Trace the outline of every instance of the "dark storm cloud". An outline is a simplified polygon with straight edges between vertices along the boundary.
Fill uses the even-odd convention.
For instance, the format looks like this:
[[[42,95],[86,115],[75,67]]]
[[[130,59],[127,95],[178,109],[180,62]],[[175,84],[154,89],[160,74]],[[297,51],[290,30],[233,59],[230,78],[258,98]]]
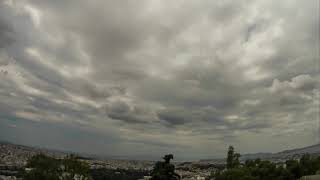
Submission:
[[[179,116],[178,112],[160,112],[159,111],[158,116],[160,119],[165,121],[171,125],[176,125],[183,124],[187,122],[186,117],[183,117],[187,115],[182,115],[181,117],[181,113]]]
[[[131,108],[127,103],[120,101],[119,101],[117,102],[112,103],[110,107],[109,106],[108,116],[112,119],[123,121],[127,123],[143,123],[135,116],[137,115],[131,112]]]
[[[7,54],[5,51],[15,40],[14,36],[16,35],[16,34],[11,23],[7,21],[6,14],[7,9],[0,4],[0,68],[4,68],[4,66],[6,66],[10,63],[11,63],[8,57],[7,58]],[[0,69],[2,75],[3,74],[7,74],[7,70],[5,69]]]
[[[117,101],[109,102],[106,106],[106,112],[107,116],[114,120],[123,121],[121,122],[132,124],[138,124],[142,123],[146,124],[151,122],[153,118],[150,115],[149,109],[140,105],[130,104],[129,103],[122,100],[115,100]]]
[[[3,48],[11,44],[14,40],[13,35],[14,37],[14,32],[10,24],[1,18],[0,19],[0,48]]]
[[[278,150],[287,147],[285,141],[295,146],[301,146],[313,142],[313,131],[317,116],[319,72],[316,68],[319,31],[319,17],[314,15],[318,10],[316,0],[305,3],[297,1],[173,1],[148,0],[136,2],[130,1],[77,1],[21,0],[23,1],[7,0],[0,3],[0,98],[0,109],[1,117],[10,117],[25,120],[29,129],[37,127],[43,130],[35,131],[40,136],[47,123],[54,123],[76,133],[77,126],[106,138],[108,143],[113,144],[115,149],[133,149],[142,153],[162,153],[161,145],[181,153],[182,157],[198,153],[209,154],[203,147],[224,147],[231,143],[243,150]],[[262,136],[273,144],[268,147],[261,141]],[[194,147],[184,152],[178,151],[183,147]],[[7,122],[6,126],[13,128],[18,125]],[[216,154],[224,153],[222,149],[217,148]],[[12,133],[6,132],[5,137],[12,137]],[[118,138],[109,141],[108,135]],[[255,147],[245,143],[250,141]],[[39,137],[37,141],[46,142]],[[121,153],[131,153],[124,150]],[[96,146],[103,145],[99,142]]]
[[[0,49],[3,48],[4,48],[11,44],[14,40],[15,32],[13,28],[13,26],[7,18],[10,13],[6,7],[2,4],[0,6],[0,12],[1,10],[0,17]]]

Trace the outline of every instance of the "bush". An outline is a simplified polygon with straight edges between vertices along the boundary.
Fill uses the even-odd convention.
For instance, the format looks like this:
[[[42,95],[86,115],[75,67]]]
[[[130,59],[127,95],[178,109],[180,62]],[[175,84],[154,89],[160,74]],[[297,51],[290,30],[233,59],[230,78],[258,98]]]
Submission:
[[[219,171],[212,173],[212,177],[213,177],[217,180],[268,180],[272,179],[273,180],[296,180],[306,175],[313,175],[319,172],[320,166],[320,157],[312,157],[308,154],[303,155],[299,161],[295,160],[289,160],[282,164],[278,164],[268,161],[263,161],[259,159],[253,160],[247,160],[243,165],[239,166],[235,166],[234,161],[234,149],[231,145],[228,151],[227,163],[228,163],[227,169],[223,171]]]
[[[91,179],[90,175],[89,174],[89,166],[87,163],[80,161],[74,156],[72,155],[67,157],[63,159],[62,160],[47,156],[43,154],[39,154],[34,156],[28,160],[26,167],[31,169],[30,171],[22,173],[25,180],[59,180],[64,179],[62,180],[74,179],[75,176],[81,176],[85,179]]]

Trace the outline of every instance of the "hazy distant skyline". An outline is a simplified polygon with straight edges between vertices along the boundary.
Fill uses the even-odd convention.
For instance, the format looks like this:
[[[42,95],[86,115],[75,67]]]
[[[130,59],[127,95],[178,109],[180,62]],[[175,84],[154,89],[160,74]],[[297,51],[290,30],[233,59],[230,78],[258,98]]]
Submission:
[[[173,153],[179,159],[194,159],[225,156],[227,145],[234,145],[238,151],[246,153],[257,152],[272,152],[315,144],[319,139],[319,102],[316,97],[319,96],[319,1],[277,0],[255,1],[251,0],[197,1],[178,0],[174,1],[164,0],[115,1],[83,0],[55,1],[49,0],[1,0],[0,8],[0,140],[45,147],[104,155],[135,157],[160,157],[166,153]]]

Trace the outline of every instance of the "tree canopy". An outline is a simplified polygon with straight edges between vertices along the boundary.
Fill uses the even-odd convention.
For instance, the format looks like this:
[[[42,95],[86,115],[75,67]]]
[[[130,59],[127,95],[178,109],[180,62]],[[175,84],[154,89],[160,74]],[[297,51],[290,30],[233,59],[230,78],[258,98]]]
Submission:
[[[39,154],[30,158],[27,163],[26,167],[31,169],[28,171],[24,171],[24,179],[27,180],[72,180],[76,177],[81,177],[85,180],[90,180],[91,178],[89,174],[89,165],[86,163],[77,159],[74,155],[67,156],[63,159],[57,159],[43,154]]]
[[[320,157],[313,157],[309,154],[303,155],[299,160],[293,159],[288,160],[284,162],[277,163],[265,160],[255,159],[257,160],[248,160],[241,164],[239,161],[240,154],[235,153],[234,147],[230,146],[228,150],[227,157],[227,169],[213,172],[212,175],[216,180],[271,180],[296,180],[306,175],[313,175],[318,173],[320,169]]]

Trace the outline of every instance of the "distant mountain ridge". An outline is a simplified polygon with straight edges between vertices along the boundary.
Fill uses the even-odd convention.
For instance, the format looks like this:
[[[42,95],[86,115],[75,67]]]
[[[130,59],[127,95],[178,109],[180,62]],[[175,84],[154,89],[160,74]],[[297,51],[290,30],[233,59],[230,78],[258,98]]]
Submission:
[[[263,160],[268,160],[276,162],[279,161],[284,161],[290,159],[297,159],[301,157],[304,154],[308,153],[315,156],[320,156],[320,144],[315,144],[317,145],[306,146],[308,147],[299,148],[288,150],[281,151],[276,153],[262,153],[242,154],[239,160],[243,162],[247,160],[251,160],[259,158]],[[202,162],[208,162],[221,163],[225,162],[225,159],[223,158],[219,159],[209,159],[199,160]]]
[[[316,145],[309,146],[301,148],[291,149],[293,150],[287,150],[281,151],[277,153],[264,153],[246,154],[242,155],[241,160],[253,159],[257,159],[257,158],[274,161],[280,160],[295,159],[299,158],[304,154],[308,153],[312,155],[319,156],[320,154],[320,144],[316,144]]]
[[[136,160],[151,161],[155,161],[153,160],[148,160],[143,158],[145,157],[137,158],[131,158],[128,156],[114,156],[102,155],[87,153],[78,151],[74,151],[57,149],[50,148],[37,146],[28,145],[20,144],[15,143],[3,140],[0,140],[0,158],[2,153],[2,149],[8,148],[19,149],[19,152],[21,152],[24,154],[33,155],[41,153],[57,157],[61,157],[65,156],[69,154],[73,154],[79,157],[79,158],[86,159],[107,160]]]
[[[320,156],[320,144],[315,144],[317,145],[306,146],[308,147],[299,148],[288,150],[281,151],[276,153],[258,153],[246,154],[242,154],[240,158],[240,161],[244,162],[246,160],[250,160],[259,158],[263,160],[278,161],[284,161],[290,159],[298,159],[304,154],[308,153],[315,156]],[[101,156],[97,155],[82,153],[77,153],[69,151],[57,150],[45,148],[35,147],[24,145],[20,145],[13,143],[1,140],[0,141],[0,145],[5,145],[5,144],[9,145],[13,147],[14,146],[23,151],[28,152],[28,154],[40,153],[40,152],[44,153],[48,153],[53,155],[64,156],[68,154],[75,154],[83,156],[84,158],[103,159],[125,159],[127,158]],[[216,159],[203,159],[199,161],[202,162],[208,162],[212,163],[221,164],[225,163],[225,158],[218,158]]]

